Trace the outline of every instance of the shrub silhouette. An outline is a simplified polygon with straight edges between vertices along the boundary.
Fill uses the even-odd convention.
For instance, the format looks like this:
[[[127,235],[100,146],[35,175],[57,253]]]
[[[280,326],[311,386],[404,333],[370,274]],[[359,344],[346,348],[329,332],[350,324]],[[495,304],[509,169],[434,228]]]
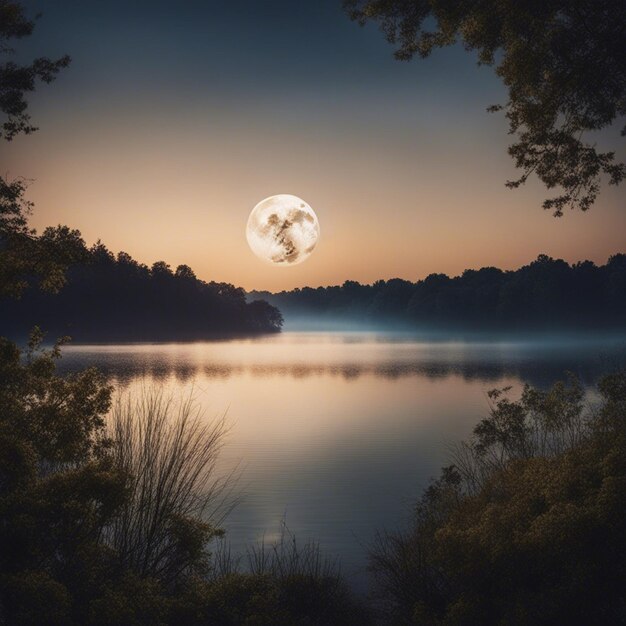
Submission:
[[[574,377],[544,392],[526,387],[520,399],[512,402],[502,390],[491,393],[494,404],[490,416],[478,424],[470,441],[455,448],[454,464],[446,468],[417,504],[411,527],[406,533],[381,533],[371,552],[371,567],[377,583],[377,598],[393,623],[438,624],[608,624],[624,624],[626,567],[621,556],[626,548],[626,421],[626,372],[605,376],[597,386],[601,401],[597,407],[587,406],[581,386]]]

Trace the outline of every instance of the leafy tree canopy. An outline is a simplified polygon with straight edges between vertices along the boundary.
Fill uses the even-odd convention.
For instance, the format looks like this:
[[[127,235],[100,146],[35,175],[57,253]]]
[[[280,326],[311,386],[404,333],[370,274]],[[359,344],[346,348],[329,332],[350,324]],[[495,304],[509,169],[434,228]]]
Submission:
[[[0,176],[0,297],[6,296],[19,297],[27,285],[35,283],[45,290],[56,291],[64,284],[64,272],[71,263],[80,259],[84,246],[79,232],[63,226],[47,228],[40,236],[28,226],[28,217],[32,209],[32,203],[25,199],[26,183],[25,179],[7,180]],[[9,59],[13,51],[11,42],[31,35],[36,23],[27,17],[21,4],[7,0],[0,0],[0,138],[10,142],[19,133],[28,134],[36,130],[30,118],[26,96],[34,90],[38,80],[48,83],[52,82],[60,70],[68,65],[70,60],[67,56],[54,60],[45,57],[37,58],[29,65],[18,65]]]
[[[12,40],[20,39],[31,35],[35,26],[35,21],[27,16],[20,3],[9,0],[0,0],[0,54],[3,58],[0,62],[0,111],[4,118],[0,127],[0,137],[10,141],[20,133],[29,134],[37,129],[32,123],[28,111],[27,94],[34,91],[37,81],[48,83],[53,81],[61,69],[69,65],[70,59],[68,55],[54,60],[47,57],[39,57],[27,65],[20,65],[7,59],[14,51],[11,45]]]
[[[545,200],[543,206],[561,217],[565,208],[589,209],[597,197],[602,176],[615,186],[626,177],[626,165],[616,161],[614,152],[600,152],[589,134],[612,125],[626,115],[626,6],[622,0],[576,0],[572,1],[496,0],[481,2],[461,0],[343,0],[352,18],[362,23],[374,21],[379,23],[388,40],[396,46],[395,56],[402,60],[429,56],[434,49],[462,42],[467,51],[477,51],[479,63],[493,66],[508,90],[508,102],[490,107],[491,111],[504,110],[509,123],[510,133],[517,138],[508,150],[522,174],[518,179],[507,182],[507,187],[518,188],[533,172],[549,188],[561,188],[559,195]]]
[[[85,258],[85,246],[79,231],[65,226],[47,227],[40,236],[28,226],[27,219],[33,205],[25,199],[26,183],[19,179],[8,182],[0,177],[0,297],[6,296],[19,297],[29,285],[34,284],[47,291],[56,292],[65,284],[65,271],[69,265]]]

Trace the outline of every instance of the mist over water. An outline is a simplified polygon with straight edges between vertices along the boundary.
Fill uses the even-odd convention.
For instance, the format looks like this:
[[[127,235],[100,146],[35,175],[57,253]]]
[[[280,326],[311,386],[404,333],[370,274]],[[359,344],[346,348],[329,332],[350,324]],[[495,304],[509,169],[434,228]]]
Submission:
[[[476,422],[488,413],[487,391],[492,388],[527,383],[544,387],[564,376],[565,371],[575,372],[589,387],[603,373],[626,364],[626,340],[613,337],[569,337],[550,340],[513,338],[438,341],[403,332],[286,332],[263,337],[197,343],[72,346],[64,349],[60,369],[71,372],[95,364],[124,392],[137,393],[146,386],[161,385],[176,398],[192,394],[208,420],[226,412],[231,429],[219,463],[223,473],[239,467],[241,501],[224,524],[235,552],[264,536],[269,542],[279,530],[282,517],[300,540],[317,539],[324,550],[340,558],[343,569],[360,586],[365,586],[365,549],[376,529],[403,525],[414,501],[447,459],[447,445],[468,436]]]

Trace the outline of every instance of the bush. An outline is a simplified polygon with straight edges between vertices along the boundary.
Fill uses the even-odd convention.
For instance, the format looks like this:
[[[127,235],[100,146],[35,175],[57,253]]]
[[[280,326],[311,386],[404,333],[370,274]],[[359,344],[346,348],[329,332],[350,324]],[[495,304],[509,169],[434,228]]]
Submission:
[[[208,550],[213,540],[223,534],[220,525],[232,501],[232,476],[218,477],[214,469],[226,428],[224,420],[205,421],[189,400],[176,406],[154,388],[136,399],[118,396],[108,417],[112,390],[94,369],[62,378],[55,374],[55,361],[60,355],[60,345],[48,351],[40,349],[42,335],[36,331],[25,353],[8,341],[0,338],[0,623],[10,625],[50,624],[59,626],[121,624],[137,626],[249,624],[303,625],[366,624],[365,617],[333,564],[322,558],[316,544],[297,545],[293,538],[270,548],[263,545],[249,552],[249,573],[237,572],[234,559],[218,558]]]
[[[239,571],[239,560],[227,559],[222,562],[222,568],[203,594],[204,613],[208,622],[233,626],[241,624],[260,626],[366,626],[371,623],[371,617],[365,607],[348,588],[335,561],[324,557],[318,544],[311,541],[300,546],[283,521],[281,535],[276,543],[269,545],[264,542],[250,548],[247,553],[246,572]]]
[[[503,390],[490,393],[495,403],[489,417],[476,426],[472,440],[455,449],[455,464],[446,468],[417,505],[411,529],[405,533],[381,534],[371,553],[371,566],[376,582],[378,602],[395,623],[436,624],[626,624],[626,566],[622,557],[626,549],[626,372],[606,376],[597,386],[601,402],[597,407],[584,405],[582,388],[575,378],[543,392],[526,387],[518,401],[510,401]]]

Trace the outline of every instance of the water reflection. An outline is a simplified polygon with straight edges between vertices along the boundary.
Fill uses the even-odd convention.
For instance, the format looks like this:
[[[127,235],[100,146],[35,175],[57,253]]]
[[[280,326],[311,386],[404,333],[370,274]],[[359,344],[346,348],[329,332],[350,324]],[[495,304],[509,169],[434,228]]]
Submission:
[[[227,411],[232,429],[220,460],[220,472],[242,467],[242,500],[225,524],[234,550],[242,550],[245,544],[276,532],[285,513],[289,527],[303,540],[314,538],[329,552],[337,555],[357,585],[364,585],[365,548],[376,529],[401,524],[415,499],[447,460],[447,444],[466,437],[488,409],[486,393],[493,386],[518,385],[524,382],[544,386],[562,377],[565,370],[574,371],[589,383],[605,371],[626,363],[626,344],[622,341],[597,341],[466,343],[421,342],[402,335],[286,333],[268,338],[190,344],[78,346],[66,348],[60,367],[67,371],[94,365],[106,372],[118,385],[132,394],[156,382],[178,395],[193,393],[208,419]]]
[[[71,346],[66,348],[60,369],[69,371],[88,366],[95,366],[119,383],[127,383],[140,376],[164,382],[172,377],[184,384],[200,376],[212,379],[222,379],[245,375],[257,377],[290,377],[298,379],[314,376],[338,377],[348,381],[365,375],[388,379],[416,376],[434,379],[459,376],[466,380],[491,381],[495,382],[504,377],[515,377],[533,384],[543,386],[561,377],[566,370],[578,374],[583,380],[592,381],[603,372],[623,365],[626,361],[626,339],[609,339],[593,341],[573,340],[558,342],[508,342],[474,343],[417,342],[403,335],[286,333],[258,339],[179,344],[135,344],[100,346]]]

